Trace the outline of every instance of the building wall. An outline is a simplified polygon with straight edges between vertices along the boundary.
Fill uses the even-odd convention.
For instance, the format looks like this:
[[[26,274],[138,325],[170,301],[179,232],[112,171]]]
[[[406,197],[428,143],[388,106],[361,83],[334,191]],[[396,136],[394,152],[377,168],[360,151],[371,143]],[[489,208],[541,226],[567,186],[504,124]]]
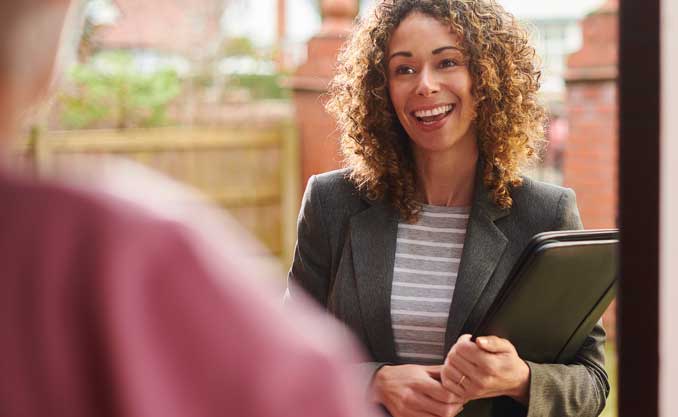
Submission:
[[[576,191],[578,204],[585,228],[606,228],[615,227],[617,223],[617,205],[618,171],[617,167],[618,151],[617,95],[616,80],[592,82],[577,82],[568,86],[567,97],[567,107],[569,122],[569,135],[564,158],[564,184]]]
[[[532,40],[542,65],[541,93],[546,103],[557,108],[550,109],[558,114],[564,98],[565,85],[564,78],[566,67],[566,57],[581,47],[581,29],[577,18],[569,18],[555,17],[551,18],[533,19],[527,20],[528,25],[532,27]]]
[[[95,32],[93,41],[100,49],[151,49],[191,56],[200,56],[210,53],[218,44],[220,32],[219,21],[223,12],[224,2],[220,0],[177,0],[173,1],[151,0],[113,0],[112,2],[119,12],[116,21],[100,28]]]
[[[618,119],[617,74],[618,52],[618,20],[617,7],[614,2],[610,2],[582,20],[583,41],[581,49],[568,57],[566,74],[567,86],[566,111],[569,122],[569,135],[565,149],[563,176],[565,185],[575,190],[583,222],[586,228],[604,228],[615,227],[617,223],[618,153]]]

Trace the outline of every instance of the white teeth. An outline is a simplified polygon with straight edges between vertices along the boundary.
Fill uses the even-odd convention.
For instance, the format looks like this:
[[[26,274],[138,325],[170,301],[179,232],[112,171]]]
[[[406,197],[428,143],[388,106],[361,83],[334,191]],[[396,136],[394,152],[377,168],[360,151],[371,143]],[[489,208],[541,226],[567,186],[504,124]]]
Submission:
[[[415,116],[419,118],[436,116],[450,111],[453,109],[453,105],[443,105],[445,106],[440,106],[433,109],[427,110],[421,110],[414,113]]]

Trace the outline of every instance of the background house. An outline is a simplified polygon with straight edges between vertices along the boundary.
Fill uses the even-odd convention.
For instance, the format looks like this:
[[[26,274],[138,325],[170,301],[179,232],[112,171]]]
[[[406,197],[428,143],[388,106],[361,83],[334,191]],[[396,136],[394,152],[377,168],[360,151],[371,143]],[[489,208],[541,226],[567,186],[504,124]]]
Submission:
[[[106,12],[114,17],[96,27],[92,34],[90,41],[94,52],[104,50],[125,50],[133,52],[143,65],[152,66],[156,63],[185,61],[185,65],[215,54],[223,40],[223,32],[220,25],[221,17],[230,0],[108,0],[108,2],[100,2],[95,6],[92,14],[103,13],[100,9],[110,9]]]

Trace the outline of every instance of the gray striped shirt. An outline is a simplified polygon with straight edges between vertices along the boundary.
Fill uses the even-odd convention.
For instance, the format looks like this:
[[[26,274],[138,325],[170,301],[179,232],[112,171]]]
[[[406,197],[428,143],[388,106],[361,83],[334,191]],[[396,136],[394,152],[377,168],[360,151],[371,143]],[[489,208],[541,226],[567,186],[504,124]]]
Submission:
[[[391,314],[397,354],[403,363],[440,364],[444,360],[444,339],[451,301],[456,281],[470,211],[470,207],[446,207],[423,205],[419,220],[416,224],[399,223],[398,227],[391,304]]]

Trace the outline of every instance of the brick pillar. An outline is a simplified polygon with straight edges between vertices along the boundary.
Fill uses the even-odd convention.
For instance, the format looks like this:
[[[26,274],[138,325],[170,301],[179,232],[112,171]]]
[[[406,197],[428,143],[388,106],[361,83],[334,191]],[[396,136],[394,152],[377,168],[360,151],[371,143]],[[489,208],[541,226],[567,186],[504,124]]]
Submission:
[[[617,110],[618,106],[617,85],[618,39],[618,0],[608,0],[601,8],[587,16],[582,22],[583,40],[582,48],[568,57],[566,75],[566,110],[569,123],[569,135],[564,153],[563,170],[563,184],[575,190],[584,228],[608,228],[617,226],[618,178],[618,129]],[[616,340],[616,302],[604,314],[603,320],[610,340]]]
[[[299,146],[301,161],[302,190],[304,189],[308,178],[314,174],[338,168],[341,164],[341,157],[338,144],[338,135],[335,122],[325,111],[323,106],[322,95],[327,92],[327,86],[332,77],[338,51],[350,32],[354,19],[358,12],[358,0],[323,0],[321,4],[323,22],[319,33],[308,41],[308,57],[306,62],[301,65],[290,80],[296,112],[296,121],[300,139]]]
[[[583,222],[586,228],[603,228],[616,226],[617,212],[617,157],[618,153],[617,92],[616,86],[617,74],[618,39],[617,6],[616,1],[608,1],[603,7],[587,16],[582,22],[583,36],[582,48],[568,57],[566,75],[566,109],[569,122],[569,135],[564,155],[563,176],[565,185],[575,190]]]

